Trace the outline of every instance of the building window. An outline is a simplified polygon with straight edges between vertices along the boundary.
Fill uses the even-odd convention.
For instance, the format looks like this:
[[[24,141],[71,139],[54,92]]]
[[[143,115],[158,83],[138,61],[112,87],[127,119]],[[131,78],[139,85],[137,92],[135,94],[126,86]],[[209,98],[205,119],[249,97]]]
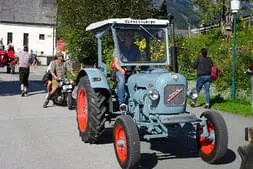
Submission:
[[[24,33],[23,36],[23,46],[28,46],[28,45],[29,37],[28,39],[29,35],[28,33]]]
[[[39,40],[45,40],[45,35],[43,34],[39,34]]]
[[[13,33],[12,32],[8,32],[7,35],[7,45],[13,42]]]

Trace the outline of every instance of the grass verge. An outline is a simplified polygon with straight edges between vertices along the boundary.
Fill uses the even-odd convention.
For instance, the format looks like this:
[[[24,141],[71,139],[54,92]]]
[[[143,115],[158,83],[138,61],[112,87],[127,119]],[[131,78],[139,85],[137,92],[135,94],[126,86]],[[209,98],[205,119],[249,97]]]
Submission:
[[[232,113],[237,114],[248,117],[253,116],[251,103],[249,103],[237,100],[234,101],[230,100],[224,100],[223,98],[217,97],[212,97],[211,100],[211,108],[213,109]],[[196,104],[201,106],[205,104],[205,99],[203,96],[199,96]]]

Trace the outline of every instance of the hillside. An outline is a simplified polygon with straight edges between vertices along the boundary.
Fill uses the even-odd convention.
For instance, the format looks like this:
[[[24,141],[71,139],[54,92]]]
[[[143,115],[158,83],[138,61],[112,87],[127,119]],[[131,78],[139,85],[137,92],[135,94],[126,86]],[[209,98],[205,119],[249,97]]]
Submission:
[[[169,4],[168,7],[168,12],[173,14],[175,16],[176,20],[176,28],[179,29],[187,29],[189,25],[194,28],[194,27],[198,27],[200,24],[201,17],[198,13],[198,8],[193,6],[191,2],[193,1],[189,0],[167,0]],[[252,9],[253,7],[253,3],[248,2],[244,1],[241,1],[241,5],[239,13],[239,15],[243,17],[251,15],[253,13]],[[153,0],[153,7],[155,8],[159,8],[162,10],[166,10],[166,0]],[[218,21],[220,17],[220,13],[216,13],[218,14],[210,18],[208,23],[205,24],[209,25],[212,24]]]
[[[195,11],[194,10],[191,4],[191,0],[168,0],[169,5],[168,6],[168,12],[174,15],[176,20],[176,28],[179,29],[188,29],[188,26],[195,27],[199,25],[200,18],[197,12]],[[166,10],[166,2],[162,0],[153,0],[153,7],[156,8],[160,8],[162,11],[163,15],[168,16],[164,13]]]
[[[176,28],[181,29],[187,29],[190,24],[191,27],[195,27],[198,26],[200,19],[199,15],[195,12],[191,6],[190,1],[188,0],[169,0],[168,11],[174,15],[176,19]]]

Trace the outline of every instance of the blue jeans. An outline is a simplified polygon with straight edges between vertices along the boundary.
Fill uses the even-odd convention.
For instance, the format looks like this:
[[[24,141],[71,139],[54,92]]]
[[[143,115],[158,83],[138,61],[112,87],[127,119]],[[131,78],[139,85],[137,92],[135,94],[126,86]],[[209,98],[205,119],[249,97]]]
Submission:
[[[125,101],[125,78],[126,80],[125,75],[122,75],[118,70],[116,73],[116,79],[118,82],[118,98],[119,104],[124,103]]]
[[[201,90],[203,85],[204,85],[206,100],[206,104],[209,104],[210,106],[210,86],[211,76],[207,75],[205,76],[200,76],[197,78],[196,87],[197,92],[200,93]],[[192,101],[196,103],[196,100],[194,100]]]

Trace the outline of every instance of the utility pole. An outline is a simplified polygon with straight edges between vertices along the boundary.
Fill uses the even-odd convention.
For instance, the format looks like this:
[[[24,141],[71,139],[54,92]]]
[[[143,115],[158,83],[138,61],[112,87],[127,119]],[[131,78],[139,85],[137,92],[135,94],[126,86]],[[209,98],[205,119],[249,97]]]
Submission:
[[[240,6],[240,1],[238,0],[231,0],[231,9],[233,16],[233,24],[234,34],[233,43],[232,60],[232,81],[231,94],[231,98],[234,102],[235,99],[236,93],[236,71],[235,73],[236,67],[236,22],[237,14],[239,10]]]

